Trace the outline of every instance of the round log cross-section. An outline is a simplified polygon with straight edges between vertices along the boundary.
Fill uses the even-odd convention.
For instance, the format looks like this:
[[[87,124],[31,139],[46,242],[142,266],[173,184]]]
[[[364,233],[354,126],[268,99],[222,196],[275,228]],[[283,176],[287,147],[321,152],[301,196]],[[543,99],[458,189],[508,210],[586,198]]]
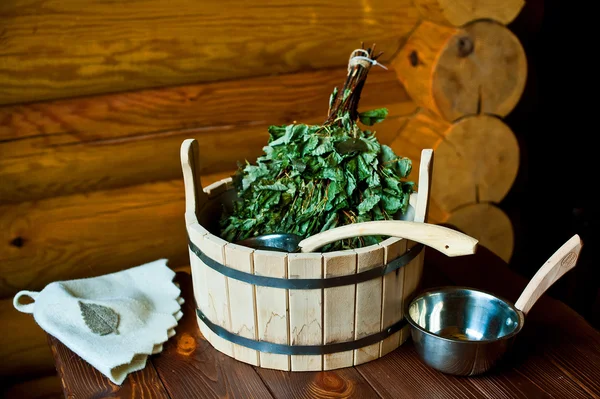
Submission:
[[[518,38],[507,28],[499,23],[485,20],[473,22],[461,28],[445,26],[428,21],[422,22],[392,62],[398,77],[416,103],[433,111],[448,121],[453,121],[464,116],[484,113],[504,117],[516,106],[523,92],[527,75],[527,64],[524,50]]]
[[[465,118],[453,124],[435,149],[438,177],[433,179],[431,196],[447,211],[453,211],[459,207],[469,203],[486,201],[499,202],[503,199],[513,185],[517,175],[519,164],[519,147],[515,136],[510,128],[498,118],[491,116],[480,115]],[[442,176],[440,171],[445,171]]]
[[[519,166],[520,154],[519,145],[513,132],[500,118],[488,115],[477,115],[465,117],[454,123],[447,122],[429,111],[422,110],[410,119],[394,140],[389,143],[392,149],[413,159],[413,170],[418,171],[418,154],[421,148],[434,148],[436,165],[432,180],[430,212],[433,220],[442,221],[446,218],[445,214],[451,213],[459,207],[478,202],[490,202],[499,203],[506,195],[515,182]]]
[[[509,262],[512,256],[514,248],[514,229],[511,221],[504,211],[497,206],[491,203],[474,203],[461,208],[453,212],[446,222],[467,234],[478,239],[480,244],[493,252],[507,262]]]
[[[455,26],[462,26],[472,21],[484,19],[488,19],[496,21],[503,24],[510,24],[519,13],[525,4],[524,0],[505,0],[501,1],[495,0],[414,0],[415,5],[419,10],[425,19],[444,24]]]

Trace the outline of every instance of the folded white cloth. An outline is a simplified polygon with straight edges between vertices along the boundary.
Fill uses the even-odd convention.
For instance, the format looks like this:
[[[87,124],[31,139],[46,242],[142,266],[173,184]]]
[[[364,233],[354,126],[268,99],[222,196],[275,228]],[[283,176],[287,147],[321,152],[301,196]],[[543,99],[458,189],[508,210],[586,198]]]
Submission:
[[[167,259],[160,259],[149,263],[118,272],[96,277],[50,283],[40,292],[22,291],[15,295],[13,302],[15,309],[25,313],[32,313],[39,326],[105,375],[115,384],[121,385],[129,373],[143,369],[149,355],[162,351],[162,344],[175,334],[175,328],[182,315],[180,289],[173,281],[175,274],[166,264]],[[34,303],[24,304],[19,301],[28,295]]]

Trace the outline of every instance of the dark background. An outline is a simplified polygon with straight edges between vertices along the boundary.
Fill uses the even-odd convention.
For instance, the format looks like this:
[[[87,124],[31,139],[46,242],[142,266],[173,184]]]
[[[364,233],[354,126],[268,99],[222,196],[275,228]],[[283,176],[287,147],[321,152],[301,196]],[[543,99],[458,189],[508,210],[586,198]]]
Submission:
[[[578,28],[585,25],[585,10],[579,9],[577,16],[571,10],[577,8],[568,2],[528,0],[520,15],[509,26],[523,44],[528,60],[528,75],[526,87],[519,104],[504,120],[513,130],[520,144],[521,162],[517,179],[508,195],[499,205],[511,218],[515,233],[515,248],[510,264],[511,268],[530,279],[546,259],[574,234],[580,234],[584,244],[577,266],[548,290],[549,295],[562,300],[582,315],[596,328],[600,328],[600,274],[597,263],[597,240],[592,234],[598,223],[598,212],[592,201],[597,179],[594,171],[598,169],[594,157],[595,121],[598,111],[593,109],[596,96],[592,88],[596,74],[593,39],[587,53],[579,51],[585,37]]]

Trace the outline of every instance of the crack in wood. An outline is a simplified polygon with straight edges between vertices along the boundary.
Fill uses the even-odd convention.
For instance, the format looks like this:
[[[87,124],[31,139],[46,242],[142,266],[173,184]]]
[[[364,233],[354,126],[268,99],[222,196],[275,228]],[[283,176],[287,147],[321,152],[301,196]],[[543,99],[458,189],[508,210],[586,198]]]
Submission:
[[[319,338],[321,335],[322,327],[318,319],[315,318],[307,324],[303,324],[299,331],[297,325],[292,331],[292,345],[300,343],[301,345],[302,343],[298,341],[300,341],[301,335],[305,329],[305,328],[309,328],[316,323],[316,328],[317,326],[318,331],[315,332],[318,332]]]
[[[265,325],[263,333],[263,338],[267,338],[268,337],[268,333],[267,332],[269,328],[270,323],[272,322],[273,318],[278,318],[281,320],[286,320],[286,316],[284,314],[283,316],[275,312],[271,312],[271,314]]]

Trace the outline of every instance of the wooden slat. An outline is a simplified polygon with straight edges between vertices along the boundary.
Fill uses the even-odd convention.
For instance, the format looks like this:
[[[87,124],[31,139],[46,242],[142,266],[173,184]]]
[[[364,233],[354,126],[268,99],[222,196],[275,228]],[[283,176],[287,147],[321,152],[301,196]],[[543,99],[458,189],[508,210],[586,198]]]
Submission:
[[[309,290],[289,290],[289,321],[290,345],[323,345],[323,290],[319,289]],[[322,255],[317,253],[300,253],[288,255],[288,279],[309,278],[323,278],[323,262]],[[323,355],[290,355],[291,371],[317,371],[323,369]]]
[[[229,299],[231,322],[231,332],[250,339],[258,340],[255,286],[235,279],[228,278]],[[245,247],[229,243],[225,248],[225,264],[231,268],[252,274],[254,273],[253,254],[253,250]],[[234,354],[236,359],[254,365],[259,365],[259,355],[258,351],[254,350],[234,344]]]
[[[256,305],[259,340],[280,344],[289,345],[289,339],[288,290],[261,286],[256,286]],[[282,278],[287,278],[287,254],[280,252],[257,250],[254,254],[254,273],[258,275]],[[286,371],[290,370],[290,359],[288,355],[260,352],[260,366]]]
[[[382,312],[382,290],[383,278],[376,278],[356,285],[356,292],[354,334],[354,339],[357,340],[379,332],[381,328]],[[357,273],[382,266],[384,261],[384,248],[377,245],[376,249],[368,247],[355,249],[357,256]],[[354,365],[361,364],[378,358],[380,354],[380,343],[376,343],[371,345],[360,348],[354,351]]]
[[[189,263],[184,214],[184,188],[181,180],[140,185],[123,189],[103,191],[11,205],[0,206],[0,297],[11,295],[22,289],[39,290],[52,281],[96,276],[135,266],[161,258],[167,258],[169,267]]]
[[[237,81],[169,88],[25,105],[0,107],[0,182],[0,203],[16,202],[153,181],[179,178],[181,174],[179,151],[181,143],[189,137],[199,140],[201,173],[205,174],[235,169],[237,161],[254,160],[261,152],[268,139],[268,126],[291,123],[321,123],[326,117],[328,99],[333,88],[342,84],[347,73],[346,68]],[[373,68],[362,95],[360,108],[364,110],[381,107],[389,108],[389,119],[373,127],[382,142],[392,142],[405,119],[416,108],[392,72]]]
[[[287,0],[248,2],[237,0],[221,3],[199,3],[182,0],[166,2],[159,0],[142,0],[119,5],[101,0],[89,0],[83,8],[80,0],[44,1],[19,0],[0,3],[0,16],[2,20],[0,60],[0,104],[33,101],[205,81],[221,80],[346,65],[350,52],[364,41],[367,46],[374,42],[385,54],[382,60],[387,61],[395,54],[402,39],[406,37],[416,24],[420,14],[409,0],[394,1],[374,0],[365,5],[359,0],[346,1],[336,0],[308,5]]]
[[[186,301],[182,306],[183,316],[176,329],[176,335],[166,342],[162,352],[152,357],[152,362],[156,370],[171,398],[221,398],[225,397],[238,398],[268,398],[272,397],[259,376],[251,366],[234,359],[215,350],[202,336],[197,326],[194,305],[192,298],[192,283],[188,274],[177,273],[176,280],[181,285],[182,295]]]
[[[355,295],[356,287],[352,285],[324,289],[324,344],[354,340],[355,332]],[[324,261],[324,274],[326,278],[353,274],[356,273],[356,252],[352,250],[323,253]],[[348,367],[353,365],[353,350],[324,355],[324,370],[330,370],[343,367]]]
[[[129,374],[121,385],[116,385],[96,369],[92,367],[84,360],[70,350],[60,341],[50,335],[48,339],[53,352],[58,373],[61,380],[65,397],[70,398],[87,398],[96,397],[97,392],[112,392],[119,391],[120,397],[145,397],[161,399],[171,399],[168,394],[151,362],[148,361],[146,367],[140,371]]]
[[[383,277],[382,315],[381,326],[382,330],[387,328],[403,318],[404,314],[404,307],[403,296],[405,267],[397,269],[394,273],[389,273]],[[384,249],[384,261],[386,264],[402,255],[406,252],[406,246],[407,240],[392,237],[381,243],[381,245]],[[398,331],[382,341],[380,347],[380,356],[383,356],[397,348],[403,341],[402,331]]]
[[[257,368],[257,371],[274,396],[279,399],[311,399],[316,398],[323,399],[346,398],[363,398],[367,399],[378,398],[379,396],[362,376],[353,368],[344,368],[332,371],[316,372],[284,372]]]
[[[208,319],[215,324],[231,332],[231,322],[229,300],[228,278],[220,273],[205,265],[202,277],[204,283],[202,287],[205,291],[207,303],[207,307],[204,311]],[[208,257],[221,264],[225,262],[224,255],[224,250],[227,242],[211,234],[207,234],[202,237],[199,247]],[[232,343],[223,339],[215,334],[211,334],[209,340],[214,347],[220,351],[234,358],[234,349]]]
[[[206,266],[194,252],[188,246],[188,251],[190,263],[190,271],[192,279],[193,291],[193,301],[194,305],[206,314],[208,311],[209,306],[208,291],[206,283]],[[197,246],[202,244],[203,237],[209,232],[196,222],[187,225],[187,231],[189,240]],[[214,342],[212,331],[198,318],[198,327],[207,341]]]
[[[13,307],[12,298],[0,300],[0,320],[2,320],[2,332],[0,336],[0,378],[5,377],[13,378],[20,375],[37,375],[50,373],[54,370],[54,366],[52,354],[48,346],[45,332],[35,321],[32,315],[19,312]]]

